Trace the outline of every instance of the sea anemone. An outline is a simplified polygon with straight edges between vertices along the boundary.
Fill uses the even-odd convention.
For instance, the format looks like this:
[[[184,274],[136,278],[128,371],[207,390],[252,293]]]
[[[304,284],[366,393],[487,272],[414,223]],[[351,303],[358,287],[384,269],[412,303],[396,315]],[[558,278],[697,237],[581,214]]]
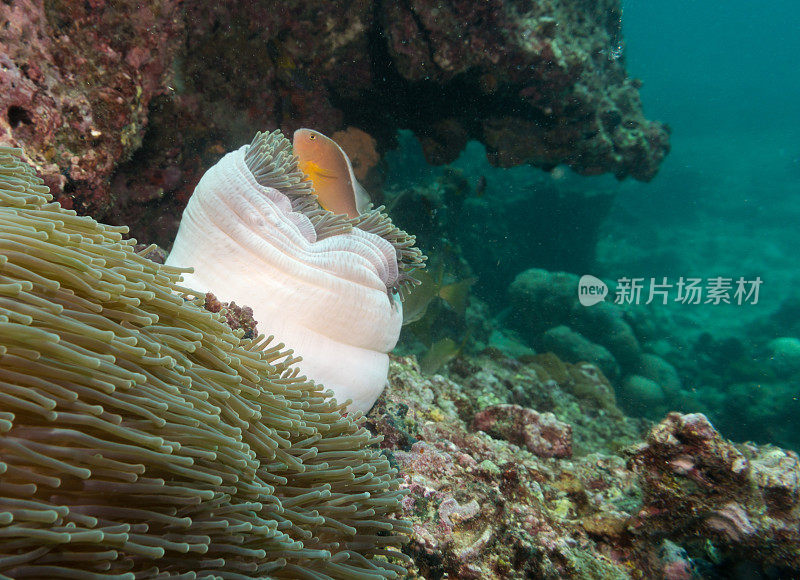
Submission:
[[[291,357],[262,336],[248,341],[225,325],[223,317],[185,299],[179,269],[153,264],[134,251],[134,240],[122,240],[127,228],[107,226],[59,207],[33,172],[18,159],[19,151],[0,147],[0,577],[25,578],[253,578],[387,578],[405,570],[395,562],[409,524],[393,519],[401,494],[388,460],[370,446],[377,440],[316,385],[300,377]]]
[[[388,353],[396,344],[402,324],[401,296],[417,282],[410,273],[423,264],[424,257],[414,245],[415,239],[396,227],[379,208],[351,217],[336,215],[322,208],[313,194],[310,180],[302,172],[288,140],[278,131],[267,134],[258,133],[252,143],[226,155],[202,177],[186,209],[167,264],[194,268],[194,273],[186,274],[186,284],[199,292],[212,291],[223,301],[234,300],[252,307],[256,320],[270,329],[280,341],[303,356],[299,367],[308,377],[329,387],[340,401],[351,399],[350,410],[368,411],[385,386],[388,368]]]

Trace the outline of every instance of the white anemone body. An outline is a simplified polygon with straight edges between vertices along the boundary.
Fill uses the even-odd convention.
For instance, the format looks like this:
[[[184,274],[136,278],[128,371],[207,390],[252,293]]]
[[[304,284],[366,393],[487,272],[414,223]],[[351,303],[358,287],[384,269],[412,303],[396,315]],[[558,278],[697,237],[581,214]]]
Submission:
[[[260,185],[245,163],[246,146],[225,156],[203,176],[187,206],[167,265],[194,268],[194,273],[184,275],[186,285],[194,290],[212,292],[221,300],[250,306],[260,327],[303,358],[298,367],[308,377],[332,389],[338,400],[353,399],[349,409],[368,411],[385,386],[389,363],[387,354],[396,344],[402,324],[401,302],[387,293],[387,288],[397,277],[398,266],[393,246],[382,237],[358,229],[317,240],[315,229],[305,214],[293,211],[289,198],[278,190]]]

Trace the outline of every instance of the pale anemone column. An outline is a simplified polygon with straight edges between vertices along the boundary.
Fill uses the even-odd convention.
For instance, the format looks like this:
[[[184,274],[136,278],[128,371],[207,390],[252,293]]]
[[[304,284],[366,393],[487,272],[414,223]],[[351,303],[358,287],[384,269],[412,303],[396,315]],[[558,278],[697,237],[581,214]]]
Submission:
[[[414,238],[394,226],[380,208],[352,218],[323,210],[312,193],[310,182],[300,170],[288,140],[277,132],[257,135],[252,144],[226,155],[202,177],[186,209],[167,265],[195,268],[193,274],[186,274],[185,284],[196,291],[212,292],[222,300],[250,305],[259,324],[273,332],[277,339],[303,357],[298,368],[311,379],[331,389],[338,400],[353,399],[349,409],[367,412],[384,388],[388,370],[388,353],[396,344],[402,323],[401,295],[416,282],[408,273],[423,264],[424,257],[414,245]]]

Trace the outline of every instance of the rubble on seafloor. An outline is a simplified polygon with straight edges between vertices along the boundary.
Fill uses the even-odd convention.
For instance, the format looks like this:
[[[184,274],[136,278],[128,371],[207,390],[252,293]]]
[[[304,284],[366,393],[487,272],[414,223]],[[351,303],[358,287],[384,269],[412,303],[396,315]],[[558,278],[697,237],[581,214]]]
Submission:
[[[703,415],[670,413],[657,425],[623,416],[606,379],[593,364],[566,364],[551,354],[530,356],[524,364],[491,349],[477,358],[460,357],[450,364],[447,375],[422,376],[414,357],[392,359],[388,389],[367,417],[373,429],[384,436],[383,446],[400,471],[410,492],[404,501],[402,516],[413,521],[414,535],[404,550],[415,558],[414,578],[662,578],[673,580],[700,578],[790,578],[800,570],[800,463],[795,453],[767,445],[735,444],[724,439]]]

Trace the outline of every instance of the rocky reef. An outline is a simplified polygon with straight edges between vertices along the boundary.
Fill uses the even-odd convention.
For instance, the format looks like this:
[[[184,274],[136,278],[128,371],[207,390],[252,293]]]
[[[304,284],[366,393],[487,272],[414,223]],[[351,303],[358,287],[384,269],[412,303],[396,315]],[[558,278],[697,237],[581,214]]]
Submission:
[[[133,3],[22,0],[0,4],[0,25],[3,31],[0,41],[0,142],[24,148],[31,162],[65,208],[101,218],[113,213],[116,197],[110,184],[112,176],[120,163],[128,159],[141,145],[154,96],[168,92],[171,67],[179,49],[183,31],[179,2],[159,0]]]
[[[429,162],[439,164],[454,160],[470,138],[485,144],[491,163],[504,167],[526,163],[549,170],[562,163],[582,174],[612,173],[619,178],[652,179],[668,150],[668,128],[643,116],[636,80],[627,77],[618,1],[608,0],[591,5],[573,0],[538,2],[511,0],[390,3],[364,0],[345,4],[316,1],[269,3],[236,1],[222,5],[203,3],[150,2],[131,4],[26,1],[0,5],[4,66],[0,68],[0,129],[4,143],[23,146],[60,202],[97,218],[132,224],[137,236],[166,246],[177,226],[177,217],[203,170],[249,136],[254,126],[291,129],[309,125],[327,134],[358,127],[364,134],[348,140],[368,165],[394,144],[398,128],[411,129],[419,139]]]
[[[642,115],[637,82],[628,78],[624,66],[619,5],[614,0],[589,7],[584,3],[562,1],[541,3],[495,0],[478,5],[453,0],[445,3],[419,0],[408,3],[357,2],[348,4],[321,2],[284,2],[278,11],[257,3],[236,2],[223,8],[198,5],[190,10],[186,77],[208,109],[224,104],[244,119],[276,122],[288,130],[307,123],[329,134],[345,125],[356,125],[375,137],[383,149],[392,143],[397,128],[411,128],[422,143],[429,163],[440,164],[454,160],[470,138],[486,144],[492,162],[503,167],[527,162],[548,169],[564,162],[583,174],[611,173],[647,180],[653,177],[668,148],[668,134],[663,125],[647,121]]]
[[[520,332],[525,339],[539,351],[553,353],[570,362],[588,361],[597,365],[612,382],[624,408],[632,414],[658,418],[682,397],[682,379],[675,367],[663,357],[669,352],[660,341],[666,332],[657,322],[657,318],[639,310],[618,305],[609,300],[588,308],[581,305],[576,298],[579,276],[563,272],[551,272],[540,269],[529,269],[519,274],[509,288],[509,296],[514,314],[509,323]]]
[[[449,167],[429,170],[423,178],[405,179],[390,171],[386,191],[388,204],[394,204],[400,224],[414,232],[431,257],[432,270],[443,267],[446,283],[475,277],[465,317],[446,307],[430,311],[424,329],[410,328],[428,346],[445,336],[459,341],[470,331],[466,349],[474,354],[489,344],[520,355],[527,347],[539,352],[553,352],[567,362],[587,361],[598,365],[614,386],[621,407],[628,413],[657,420],[669,411],[705,414],[726,437],[800,449],[796,420],[800,409],[796,391],[800,373],[800,299],[794,290],[784,297],[778,292],[757,304],[738,305],[732,291],[731,304],[686,304],[673,301],[665,304],[657,294],[649,305],[647,282],[671,274],[670,284],[688,271],[717,277],[721,267],[704,265],[689,246],[721,248],[714,229],[676,253],[676,234],[669,228],[668,240],[654,234],[652,225],[636,225],[636,211],[626,207],[627,219],[602,223],[615,196],[600,183],[573,176],[561,179],[512,169],[497,173],[480,162],[474,143],[465,157]],[[579,274],[602,274],[612,291],[604,303],[586,308],[577,301]],[[751,254],[739,267],[736,256],[747,255],[743,248],[726,248],[741,236],[738,232],[725,238],[726,273],[744,272],[752,280],[764,272],[759,254]],[[645,284],[638,304],[613,304],[615,277],[642,276]],[[389,156],[390,167],[420,166],[422,155],[404,133],[404,150]],[[793,287],[794,270],[784,256],[779,264],[770,263],[773,290]],[[404,354],[425,355],[421,347],[408,340]],[[702,231],[702,222],[696,219],[680,231]],[[617,208],[631,203],[623,197]],[[794,241],[786,233],[786,248]],[[710,220],[714,209],[702,214]],[[674,255],[668,261],[659,252]]]
[[[702,324],[703,318],[678,311],[683,305],[638,304],[622,305],[613,303],[611,298],[588,308],[580,305],[576,298],[579,277],[574,274],[534,268],[520,273],[509,287],[511,311],[507,324],[518,332],[523,341],[539,352],[551,352],[569,362],[587,361],[597,365],[612,383],[621,406],[627,413],[655,420],[671,409],[689,413],[702,412],[728,437],[780,445],[797,450],[800,443],[795,425],[798,410],[797,381],[800,376],[800,341],[794,335],[795,299],[790,298],[759,320],[748,322],[749,312],[740,310],[735,314],[743,318],[738,331],[721,332]],[[729,319],[740,320],[729,313]]]
[[[565,364],[552,355],[539,355],[523,363],[490,350],[480,357],[455,359],[446,375],[422,376],[412,357],[393,360],[389,388],[368,417],[376,431],[385,435],[383,446],[391,451],[411,493],[403,500],[404,516],[413,522],[412,541],[403,549],[416,560],[412,578],[665,578],[670,580],[704,578],[789,578],[800,569],[800,463],[796,454],[773,446],[737,445],[721,437],[704,415],[670,413],[656,425],[628,418],[619,411],[607,381],[593,364]]]

